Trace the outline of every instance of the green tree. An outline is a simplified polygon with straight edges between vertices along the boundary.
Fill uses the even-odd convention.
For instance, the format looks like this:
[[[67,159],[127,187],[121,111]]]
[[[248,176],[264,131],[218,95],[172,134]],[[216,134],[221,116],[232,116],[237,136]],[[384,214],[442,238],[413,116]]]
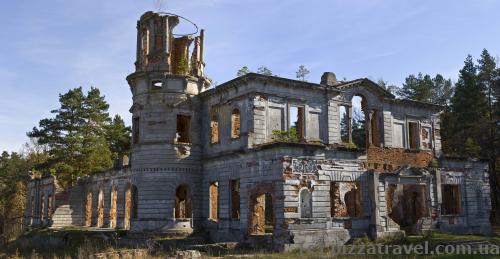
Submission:
[[[487,126],[488,125],[487,114],[488,109],[486,96],[478,80],[478,73],[470,54],[465,61],[464,66],[460,71],[458,82],[456,84],[454,94],[451,100],[450,108],[443,114],[442,121],[442,132],[444,144],[443,148],[447,153],[475,157],[479,156],[485,152],[483,148],[488,141]],[[464,140],[467,140],[467,149],[464,149]]]
[[[251,72],[247,66],[243,66],[242,68],[238,70],[237,75],[237,77],[239,77],[247,74]]]
[[[257,73],[260,74],[268,76],[272,76],[273,75],[272,71],[268,68],[264,66],[262,66],[258,68]]]
[[[301,79],[303,81],[305,81],[305,77],[311,72],[303,65],[300,65],[298,71],[296,71],[296,78]]]
[[[112,165],[113,150],[115,157],[128,148],[123,145],[125,134],[130,134],[128,130],[119,119],[113,120],[109,117],[108,110],[109,106],[97,88],[92,87],[85,96],[81,86],[59,96],[60,108],[52,111],[55,117],[40,120],[39,127],[34,127],[32,131],[28,132],[28,136],[36,139],[39,144],[47,146],[50,157],[45,167],[45,173],[49,172],[56,175],[64,186],[71,185],[78,177],[109,169]],[[116,130],[124,130],[120,133]]]
[[[453,88],[452,83],[450,79],[445,79],[442,75],[438,74],[433,78],[428,74],[424,75],[420,72],[417,76],[413,75],[409,75],[405,80],[403,87],[397,90],[397,95],[401,97],[401,98],[434,103],[442,105],[447,105],[450,99],[453,92]]]
[[[381,78],[377,80],[377,84],[391,93],[391,94],[396,95],[398,94],[398,91],[400,91],[399,87],[395,86],[397,85],[390,84],[382,78]]]
[[[365,119],[363,115],[361,110],[355,108],[353,109],[352,128],[352,142],[359,148],[365,148],[366,146],[366,136],[365,123]]]
[[[112,154],[112,158],[115,159],[130,154],[131,136],[131,128],[128,126],[126,126],[122,118],[118,115],[116,115],[111,122],[108,128],[106,137],[109,145],[110,150]]]

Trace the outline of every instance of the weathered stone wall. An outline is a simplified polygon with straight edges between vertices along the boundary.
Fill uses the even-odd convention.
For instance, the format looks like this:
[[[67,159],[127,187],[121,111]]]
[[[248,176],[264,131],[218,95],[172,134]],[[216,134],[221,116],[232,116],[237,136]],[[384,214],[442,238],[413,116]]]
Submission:
[[[399,148],[385,148],[370,146],[367,151],[367,167],[371,169],[378,171],[390,171],[395,170],[403,166],[424,167],[428,167],[434,158],[434,156],[431,151],[415,151]]]

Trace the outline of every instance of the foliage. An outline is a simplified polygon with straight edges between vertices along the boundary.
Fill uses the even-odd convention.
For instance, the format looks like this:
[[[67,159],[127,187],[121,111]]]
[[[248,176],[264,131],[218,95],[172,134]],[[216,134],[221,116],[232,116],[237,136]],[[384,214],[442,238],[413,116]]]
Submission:
[[[257,69],[257,73],[260,74],[268,76],[272,76],[273,75],[272,71],[268,68],[264,66],[262,66]]]
[[[487,130],[488,126],[487,113],[487,99],[481,86],[478,82],[478,73],[470,54],[465,61],[464,66],[460,71],[458,82],[457,81],[454,94],[451,99],[450,108],[442,115],[442,134],[445,152],[462,156],[477,157],[487,152],[483,147],[487,146],[488,138]],[[465,141],[465,149],[464,146],[464,139]]]
[[[243,66],[242,68],[238,70],[237,75],[237,77],[240,77],[249,73],[251,73],[251,72],[247,66]]]
[[[299,143],[299,137],[297,131],[297,129],[291,126],[290,131],[273,130],[272,133],[272,139],[278,142],[297,143]]]
[[[305,81],[305,77],[311,72],[303,65],[300,65],[298,71],[296,71],[296,78],[301,79],[303,81]]]
[[[45,174],[50,173],[56,175],[63,186],[67,186],[74,182],[77,177],[109,169],[112,165],[112,159],[128,152],[130,135],[130,129],[124,125],[123,120],[118,116],[113,119],[109,117],[108,110],[109,106],[97,88],[91,88],[85,96],[81,86],[59,96],[60,108],[52,111],[55,117],[40,120],[38,128],[34,127],[32,131],[26,134],[30,137],[36,139],[39,144],[47,146],[50,157],[47,162],[42,168]]]
[[[362,148],[366,147],[366,136],[365,123],[365,119],[362,114],[362,111],[355,109],[353,109],[352,130],[352,142],[358,147],[362,147]]]
[[[439,104],[443,105],[447,105],[450,98],[452,94],[452,84],[450,79],[444,79],[443,75],[437,74],[433,79],[429,74],[424,75],[420,73],[416,76],[412,74],[408,76],[405,80],[403,87],[397,90],[397,95],[402,98]]]

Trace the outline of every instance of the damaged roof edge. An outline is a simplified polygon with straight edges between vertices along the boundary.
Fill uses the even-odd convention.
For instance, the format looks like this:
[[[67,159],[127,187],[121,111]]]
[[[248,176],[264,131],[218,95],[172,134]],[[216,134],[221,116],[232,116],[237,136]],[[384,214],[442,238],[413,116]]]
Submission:
[[[309,87],[318,90],[325,90],[330,91],[341,92],[341,90],[328,86],[320,84],[303,81],[285,78],[275,76],[271,76],[254,73],[249,73],[245,75],[238,77],[219,85],[200,94],[203,97],[207,97],[219,92],[221,92],[233,87],[253,81],[261,80],[267,82],[283,83],[293,87]]]

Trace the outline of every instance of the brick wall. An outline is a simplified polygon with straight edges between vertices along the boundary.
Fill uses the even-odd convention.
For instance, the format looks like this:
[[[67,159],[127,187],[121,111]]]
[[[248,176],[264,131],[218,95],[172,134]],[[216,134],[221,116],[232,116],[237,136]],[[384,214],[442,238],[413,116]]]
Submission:
[[[373,169],[377,171],[394,170],[402,166],[408,165],[415,167],[427,167],[434,157],[431,151],[412,151],[404,149],[398,148],[385,148],[370,146],[367,152],[367,166],[369,169]]]

